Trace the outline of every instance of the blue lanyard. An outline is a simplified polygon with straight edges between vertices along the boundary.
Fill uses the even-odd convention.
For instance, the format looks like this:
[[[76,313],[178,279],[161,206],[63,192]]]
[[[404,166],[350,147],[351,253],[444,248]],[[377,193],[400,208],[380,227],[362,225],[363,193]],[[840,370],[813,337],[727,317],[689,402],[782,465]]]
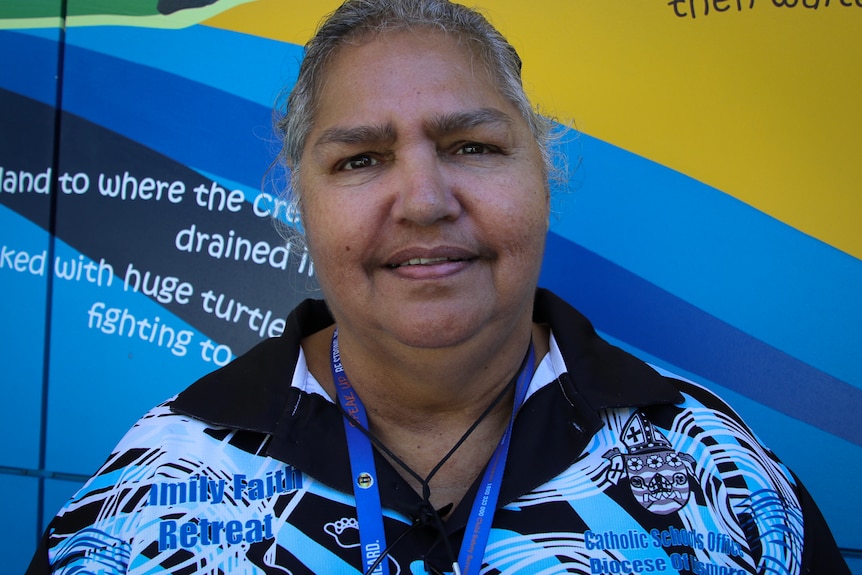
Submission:
[[[336,329],[332,339],[331,356],[331,369],[340,405],[355,421],[345,418],[344,425],[347,438],[352,476],[353,480],[363,564],[362,573],[373,564],[386,547],[381,506],[372,446],[370,441],[356,426],[368,429],[367,413],[362,402],[353,389],[345,373],[341,361],[338,343],[338,330]],[[385,558],[372,573],[375,575],[390,575],[388,562]]]
[[[362,402],[353,389],[345,373],[341,360],[337,328],[333,334],[331,352],[331,367],[338,400],[342,408],[351,417],[344,419],[356,505],[363,562],[363,566],[371,566],[386,548],[382,509],[371,441],[356,425],[368,430],[367,414]],[[473,503],[457,562],[453,567],[455,575],[473,575],[479,573],[500,492],[515,416],[525,399],[535,360],[535,353],[531,343],[527,359],[516,383],[514,404],[508,425],[485,470],[479,490]],[[385,558],[372,573],[376,575],[389,575],[389,563]]]

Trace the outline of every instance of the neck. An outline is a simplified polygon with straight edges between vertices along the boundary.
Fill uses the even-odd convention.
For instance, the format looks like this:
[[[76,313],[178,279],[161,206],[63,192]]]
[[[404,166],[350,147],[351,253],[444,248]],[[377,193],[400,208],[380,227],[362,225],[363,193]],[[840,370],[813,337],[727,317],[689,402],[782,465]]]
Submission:
[[[461,345],[438,349],[423,349],[384,342],[369,336],[357,337],[343,326],[339,326],[339,346],[346,375],[368,410],[370,421],[426,429],[431,422],[450,424],[459,419],[472,422],[517,373],[532,338],[539,358],[547,351],[547,333],[538,326],[526,322],[520,328],[511,330],[505,338],[494,337],[482,338]],[[309,369],[334,399],[334,385],[330,376],[329,355],[333,326],[305,339],[302,344],[308,361]]]
[[[423,479],[429,474],[499,395],[504,395],[433,478],[431,503],[437,508],[450,503],[457,504],[488,461],[507,425],[512,412],[513,386],[506,387],[517,374],[532,337],[538,359],[548,350],[547,329],[529,323],[517,337],[511,337],[498,346],[489,346],[486,341],[456,349],[434,350],[411,350],[403,355],[358,344],[349,332],[339,331],[339,345],[346,375],[366,407],[371,432],[401,461]],[[308,337],[303,343],[310,370],[334,399],[335,391],[330,372],[329,355],[333,327]],[[421,492],[421,484],[390,457],[391,463],[417,492]]]

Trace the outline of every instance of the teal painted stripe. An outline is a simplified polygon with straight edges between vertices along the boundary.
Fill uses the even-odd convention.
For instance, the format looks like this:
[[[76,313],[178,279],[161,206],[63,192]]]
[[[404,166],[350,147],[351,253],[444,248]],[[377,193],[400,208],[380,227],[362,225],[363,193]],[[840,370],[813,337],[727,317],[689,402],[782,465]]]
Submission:
[[[32,468],[39,465],[39,442],[44,354],[47,277],[51,270],[48,246],[49,238],[47,232],[0,203],[0,248],[7,258],[0,262],[0,363],[3,367],[1,376],[4,401],[15,409],[9,409],[0,423],[0,433],[9,439],[0,448],[0,461],[5,466]]]
[[[73,474],[87,474],[98,468],[119,440],[138,419],[153,407],[181,391],[191,382],[216,368],[215,364],[202,359],[200,342],[209,339],[192,325],[140,292],[126,291],[121,277],[113,276],[110,284],[99,285],[85,281],[56,279],[53,294],[53,321],[51,339],[49,411],[47,421],[47,443],[46,468],[61,470]],[[142,340],[138,334],[104,333],[88,315],[95,302],[105,303],[105,307],[96,310],[103,314],[106,309],[126,310],[134,317],[170,327],[177,333],[185,329],[192,334],[183,354],[181,348]],[[62,261],[75,261],[82,252],[55,236],[56,254]]]
[[[552,222],[552,231],[590,250],[764,342],[843,381],[862,388],[862,297],[862,262],[763,213],[722,192],[672,170],[587,135],[582,135],[568,146],[572,158],[582,156],[582,162],[574,176],[574,191],[557,193],[554,204],[558,214]]]

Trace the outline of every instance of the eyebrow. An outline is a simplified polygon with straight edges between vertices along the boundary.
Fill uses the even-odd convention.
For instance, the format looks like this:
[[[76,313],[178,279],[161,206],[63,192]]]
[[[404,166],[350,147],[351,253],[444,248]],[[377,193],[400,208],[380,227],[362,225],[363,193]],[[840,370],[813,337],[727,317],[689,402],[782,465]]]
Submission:
[[[425,122],[424,128],[427,134],[440,135],[491,125],[511,126],[512,120],[510,116],[495,108],[480,108],[473,110],[469,110],[438,115]],[[313,149],[317,150],[325,146],[333,144],[352,145],[383,145],[392,144],[397,138],[395,127],[390,123],[385,124],[373,124],[348,127],[336,127],[325,129],[313,144]]]
[[[390,124],[382,125],[363,125],[352,127],[335,127],[324,130],[318,139],[313,144],[314,149],[331,144],[339,144],[352,145],[374,143],[390,143],[395,141],[396,136],[394,127]]]
[[[469,110],[436,116],[426,123],[425,130],[431,134],[445,134],[472,129],[477,127],[498,125],[502,127],[509,127],[513,124],[511,117],[503,112],[495,108],[481,108],[473,110]]]

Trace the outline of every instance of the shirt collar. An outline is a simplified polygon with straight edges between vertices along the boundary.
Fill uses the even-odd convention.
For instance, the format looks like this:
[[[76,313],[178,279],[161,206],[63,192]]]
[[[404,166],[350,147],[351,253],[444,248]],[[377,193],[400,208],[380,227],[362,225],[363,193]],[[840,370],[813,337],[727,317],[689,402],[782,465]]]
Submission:
[[[549,325],[554,334],[561,353],[565,371],[577,392],[596,410],[618,407],[644,407],[652,405],[680,403],[683,399],[672,380],[661,375],[643,361],[600,338],[589,320],[563,300],[548,290],[538,289],[536,295],[534,309],[534,322]]]
[[[268,433],[272,433],[301,390],[292,384],[300,354],[300,343],[302,339],[331,325],[334,321],[324,301],[308,299],[291,311],[282,336],[262,342],[226,366],[203,377],[180,394],[173,403],[172,409],[216,426]],[[628,406],[637,407],[681,402],[682,398],[674,384],[640,360],[599,338],[589,320],[550,291],[538,288],[535,299],[534,322],[548,325],[552,331],[557,345],[550,355],[556,374],[567,372],[570,383],[563,392],[576,394],[594,410]],[[534,381],[532,388],[542,387]]]
[[[291,385],[292,379],[299,356],[300,342],[304,338],[334,323],[324,301],[308,299],[298,305],[288,316],[283,333],[280,337],[265,340],[227,365],[201,378],[177,396],[170,407],[175,412],[185,414],[215,426],[267,433],[272,433],[291,403],[296,401],[296,391]]]
[[[499,503],[503,506],[553,478],[575,462],[603,423],[599,412],[614,407],[642,407],[683,401],[675,385],[639,360],[599,338],[587,319],[549,291],[537,290],[534,320],[549,325],[558,344],[551,354],[556,380],[536,387],[516,417]],[[172,410],[195,418],[214,426],[267,434],[270,438],[263,454],[283,461],[337,490],[348,493],[352,490],[341,412],[327,397],[293,385],[302,339],[334,323],[323,301],[306,300],[290,314],[282,337],[264,341],[233,362],[194,383],[173,401]],[[387,485],[384,505],[411,518],[417,515],[421,500],[379,453],[375,455],[381,485]],[[451,530],[463,529],[478,486],[478,481],[446,522]]]

